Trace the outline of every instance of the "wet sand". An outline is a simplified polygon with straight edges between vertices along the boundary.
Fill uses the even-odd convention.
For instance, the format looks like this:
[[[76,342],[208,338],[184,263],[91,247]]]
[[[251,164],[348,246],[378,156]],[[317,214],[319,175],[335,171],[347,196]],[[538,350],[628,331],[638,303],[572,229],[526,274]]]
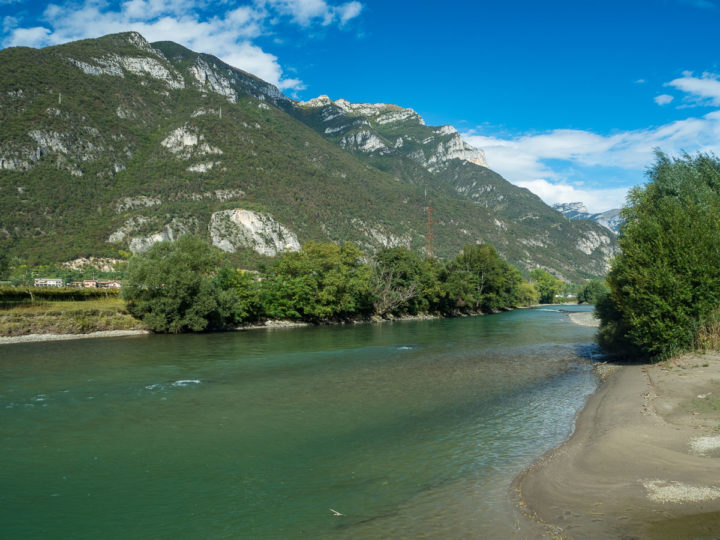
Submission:
[[[512,487],[521,521],[523,536],[527,538],[671,538],[720,537],[720,353],[703,355],[689,355],[677,360],[651,366],[634,365],[622,367],[610,376],[590,399],[576,421],[576,429],[569,441],[546,455],[516,479]]]

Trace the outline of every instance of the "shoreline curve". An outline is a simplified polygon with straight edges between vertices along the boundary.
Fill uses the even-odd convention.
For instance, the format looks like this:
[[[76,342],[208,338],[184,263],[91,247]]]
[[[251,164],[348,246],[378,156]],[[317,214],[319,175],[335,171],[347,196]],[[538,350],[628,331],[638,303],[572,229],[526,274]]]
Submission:
[[[658,365],[624,365],[609,377],[590,398],[576,419],[574,431],[568,441],[547,453],[513,480],[511,490],[522,531],[529,538],[610,538],[633,537],[667,539],[716,535],[720,529],[720,431],[717,409],[720,402],[720,353],[701,355],[690,355]]]

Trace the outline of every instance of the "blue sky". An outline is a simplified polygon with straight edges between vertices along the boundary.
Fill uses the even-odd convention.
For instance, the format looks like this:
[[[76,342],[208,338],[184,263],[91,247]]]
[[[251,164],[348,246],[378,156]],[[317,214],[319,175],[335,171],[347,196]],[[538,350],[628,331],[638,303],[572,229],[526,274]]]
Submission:
[[[653,147],[672,153],[720,150],[720,0],[530,1],[507,2],[371,0],[258,0],[209,2],[189,0],[85,0],[51,3],[21,0],[0,0],[1,47],[20,45],[39,47],[120,31],[137,30],[151,41],[170,39],[202,52],[210,52],[281,87],[291,98],[306,99],[322,94],[357,102],[386,102],[416,109],[430,125],[452,124],[470,143],[486,151],[489,165],[514,183],[533,190],[549,203],[583,201],[595,212],[621,205],[628,187],[644,182],[644,171],[653,161]]]

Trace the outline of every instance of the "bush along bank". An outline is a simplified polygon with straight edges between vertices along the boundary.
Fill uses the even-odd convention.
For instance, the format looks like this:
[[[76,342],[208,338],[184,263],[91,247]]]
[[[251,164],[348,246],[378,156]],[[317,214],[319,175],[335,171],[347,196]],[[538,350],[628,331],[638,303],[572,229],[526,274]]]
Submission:
[[[308,243],[300,251],[283,253],[257,273],[235,268],[227,264],[221,251],[195,236],[183,236],[174,243],[164,242],[155,244],[144,254],[130,259],[121,294],[130,312],[152,331],[173,333],[222,329],[272,319],[314,323],[425,314],[448,316],[469,313],[487,313],[537,303],[538,294],[533,285],[523,280],[519,271],[504,261],[491,245],[467,245],[456,258],[448,262],[422,257],[405,247],[387,248],[370,258],[353,244]]]

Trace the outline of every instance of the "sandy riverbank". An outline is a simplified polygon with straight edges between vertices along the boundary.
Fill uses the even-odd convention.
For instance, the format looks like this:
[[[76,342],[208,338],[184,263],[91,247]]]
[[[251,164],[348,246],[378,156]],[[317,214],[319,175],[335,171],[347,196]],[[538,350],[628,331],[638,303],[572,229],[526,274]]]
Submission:
[[[32,334],[17,336],[0,336],[0,345],[4,344],[25,343],[35,342],[56,341],[97,338],[104,337],[115,337],[132,336],[149,334],[150,332],[146,330],[139,330],[114,330],[93,332],[81,334]]]
[[[583,326],[592,327],[600,327],[600,321],[594,317],[594,312],[589,311],[587,312],[569,312],[568,316],[573,323]]]
[[[686,356],[679,360],[651,366],[628,365],[614,373],[590,399],[576,421],[576,429],[570,440],[544,457],[516,479],[512,488],[527,538],[677,538],[719,537],[720,527],[720,354]]]

